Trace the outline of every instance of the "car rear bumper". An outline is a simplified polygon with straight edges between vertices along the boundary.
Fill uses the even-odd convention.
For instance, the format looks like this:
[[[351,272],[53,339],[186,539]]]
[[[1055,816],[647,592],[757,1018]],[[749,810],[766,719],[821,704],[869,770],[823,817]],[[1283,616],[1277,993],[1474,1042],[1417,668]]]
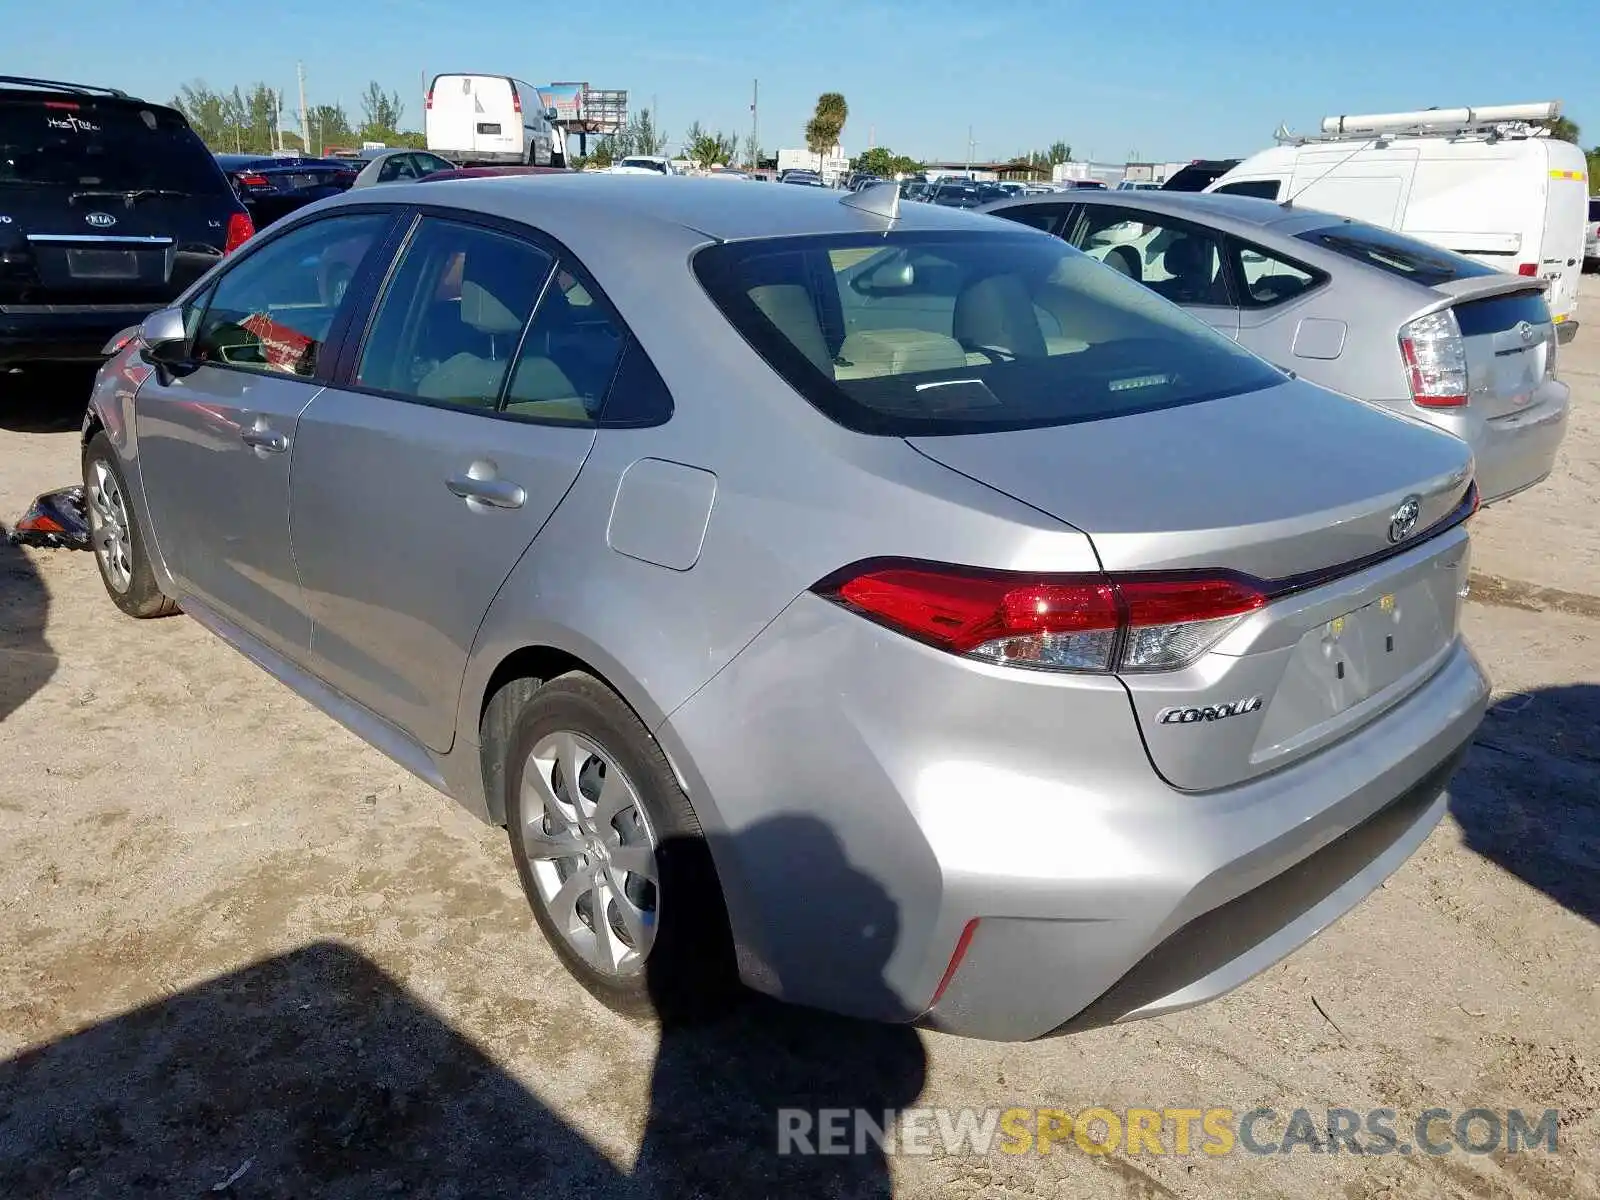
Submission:
[[[1549,475],[1566,432],[1570,410],[1570,391],[1564,383],[1547,383],[1540,391],[1541,401],[1529,406],[1525,411],[1482,422],[1472,440],[1476,464],[1476,474],[1483,505],[1491,504],[1531,487]]]
[[[1239,786],[1206,793],[1175,792],[1152,770],[1124,689],[1114,677],[1054,676],[981,666],[916,644],[806,595],[657,731],[691,795],[717,859],[745,981],[786,999],[880,1020],[914,1020],[952,1033],[1019,1041],[1067,1027],[1151,1015],[1197,1004],[1243,983],[1355,905],[1417,847],[1443,812],[1442,789],[1483,716],[1488,680],[1460,642],[1429,681],[1366,727],[1304,761]]]
[[[105,344],[117,333],[139,322],[159,305],[149,304],[83,306],[61,305],[0,305],[0,365],[34,361],[101,361]]]

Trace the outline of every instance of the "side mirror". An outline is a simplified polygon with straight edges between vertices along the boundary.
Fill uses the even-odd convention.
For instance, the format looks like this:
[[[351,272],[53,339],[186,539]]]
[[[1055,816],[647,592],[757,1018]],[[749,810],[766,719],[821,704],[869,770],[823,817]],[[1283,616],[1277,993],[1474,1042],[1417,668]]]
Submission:
[[[545,118],[549,121],[556,121],[559,115],[557,108],[551,107],[545,109]]]
[[[187,336],[183,313],[180,308],[172,307],[159,310],[149,315],[140,325],[139,334],[142,342],[141,357],[153,364],[174,364],[185,359],[187,348]]]

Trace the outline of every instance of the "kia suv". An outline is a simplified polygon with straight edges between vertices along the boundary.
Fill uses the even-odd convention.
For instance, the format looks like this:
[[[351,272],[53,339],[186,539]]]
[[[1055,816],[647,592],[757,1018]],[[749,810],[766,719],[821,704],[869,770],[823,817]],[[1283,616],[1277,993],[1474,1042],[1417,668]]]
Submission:
[[[180,112],[110,88],[0,75],[0,367],[30,360],[96,360],[110,337],[173,300],[226,253],[254,233],[252,221],[215,160]]]

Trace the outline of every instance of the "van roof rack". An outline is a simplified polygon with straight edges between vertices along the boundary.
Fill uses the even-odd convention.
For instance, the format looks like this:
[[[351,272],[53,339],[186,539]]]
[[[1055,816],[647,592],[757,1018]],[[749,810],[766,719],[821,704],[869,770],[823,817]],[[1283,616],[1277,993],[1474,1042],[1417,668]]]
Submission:
[[[1545,133],[1547,124],[1561,115],[1562,103],[1557,101],[1474,107],[1435,108],[1393,113],[1330,116],[1323,119],[1318,133],[1305,135],[1292,133],[1284,124],[1273,135],[1277,143],[1300,145],[1325,142],[1376,141],[1398,136],[1421,137],[1452,137],[1477,134],[1494,138],[1510,136],[1521,137],[1539,136]]]
[[[39,90],[47,90],[89,96],[101,95],[119,99],[134,99],[129,93],[117,88],[38,78],[6,75],[0,75],[0,88]]]

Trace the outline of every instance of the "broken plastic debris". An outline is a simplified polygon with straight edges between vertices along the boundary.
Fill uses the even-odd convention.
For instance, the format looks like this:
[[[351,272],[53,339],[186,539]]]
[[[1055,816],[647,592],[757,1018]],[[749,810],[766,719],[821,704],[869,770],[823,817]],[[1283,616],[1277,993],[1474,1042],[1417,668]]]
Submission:
[[[245,1175],[253,1165],[253,1158],[247,1158],[236,1170],[225,1179],[213,1185],[211,1191],[215,1193],[225,1191]]]
[[[90,534],[81,484],[40,494],[11,529],[8,539],[12,544],[23,544],[48,548],[90,549]]]

